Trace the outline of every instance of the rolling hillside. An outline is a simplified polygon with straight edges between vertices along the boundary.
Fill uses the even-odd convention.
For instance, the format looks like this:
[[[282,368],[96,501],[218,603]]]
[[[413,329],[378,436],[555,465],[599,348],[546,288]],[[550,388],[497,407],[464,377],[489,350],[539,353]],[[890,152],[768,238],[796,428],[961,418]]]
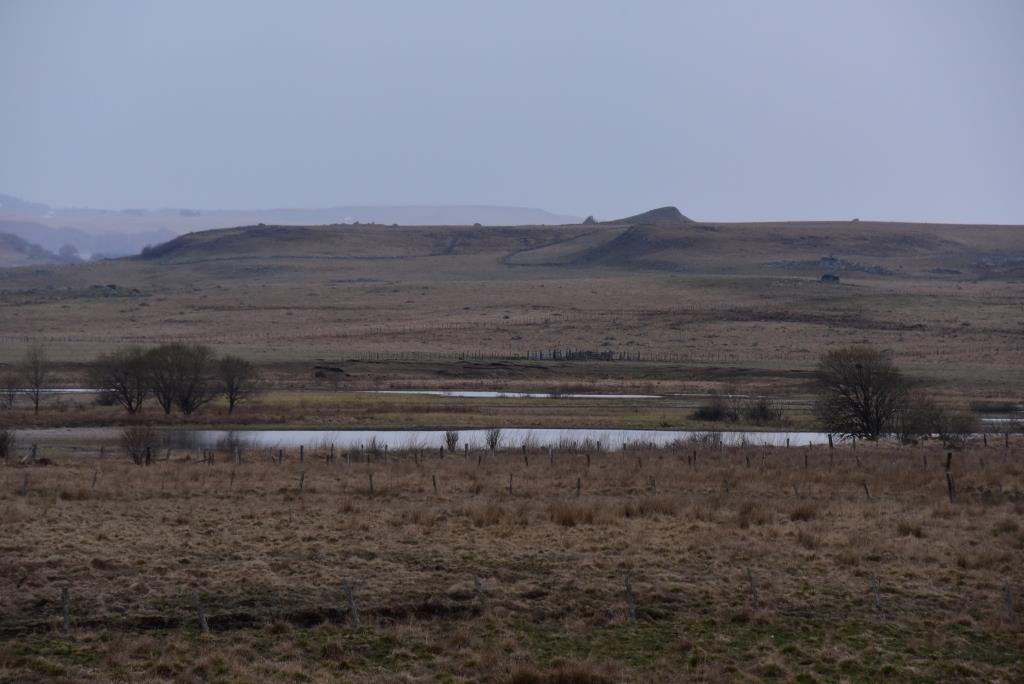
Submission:
[[[720,224],[687,221],[677,210],[660,210],[608,223],[513,227],[338,225],[296,227],[260,225],[190,233],[154,247],[143,256],[86,264],[0,269],[0,301],[7,335],[14,341],[32,335],[51,341],[56,358],[80,359],[120,345],[152,343],[170,338],[199,340],[265,361],[298,362],[373,354],[517,354],[554,348],[598,350],[651,358],[705,359],[754,375],[810,368],[821,351],[835,344],[868,343],[892,350],[908,367],[986,386],[1024,381],[1024,227],[846,222]],[[0,364],[20,352],[16,343],[0,353]]]
[[[16,235],[5,233],[0,233],[0,268],[5,268],[46,264],[69,263],[67,260],[47,250]]]
[[[472,257],[493,276],[495,266],[608,271],[657,271],[717,274],[784,273],[930,277],[1015,278],[1024,273],[1024,227],[862,222],[825,222],[716,224],[692,222],[672,206],[620,220],[587,225],[496,227],[343,225],[321,226],[253,226],[190,233],[146,250],[142,260],[153,265],[266,260],[278,266],[289,260],[381,260],[432,261],[443,258],[461,274],[466,263],[456,264],[456,257]],[[443,269],[431,277],[443,277]]]

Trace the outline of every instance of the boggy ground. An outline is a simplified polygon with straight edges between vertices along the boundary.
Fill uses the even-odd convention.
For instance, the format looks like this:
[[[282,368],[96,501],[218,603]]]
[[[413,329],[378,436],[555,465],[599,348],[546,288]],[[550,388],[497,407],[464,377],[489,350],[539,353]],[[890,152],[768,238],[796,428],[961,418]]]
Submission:
[[[694,410],[710,401],[706,395],[650,399],[521,398],[502,397],[490,398],[447,397],[423,395],[345,393],[332,391],[306,392],[272,391],[228,414],[225,401],[220,400],[186,417],[176,411],[168,416],[152,401],[139,414],[131,415],[118,406],[99,406],[92,395],[63,395],[46,399],[37,415],[24,399],[12,410],[0,411],[0,427],[39,428],[119,426],[143,423],[171,427],[265,428],[360,429],[429,429],[508,427],[592,427],[606,429],[635,428],[756,429],[816,429],[809,399],[787,399],[776,402],[784,416],[756,424],[749,421],[707,422],[693,418]]]
[[[119,457],[46,451],[55,464],[43,467],[0,466],[0,679],[18,681],[392,681],[599,682],[612,681],[1016,681],[1024,675],[1021,601],[1024,590],[1024,442],[953,452],[949,466],[956,499],[950,502],[945,451],[936,445],[901,447],[889,445],[803,449],[727,448],[697,443],[668,449],[589,454],[535,450],[449,456],[412,452],[360,463],[344,452],[329,464],[322,453],[288,454],[280,465],[247,453],[239,465],[220,454],[213,465],[171,460],[140,468]],[[69,587],[69,634],[62,631],[61,588]],[[209,634],[200,632],[196,599],[208,619]],[[353,621],[346,586],[360,616]]]

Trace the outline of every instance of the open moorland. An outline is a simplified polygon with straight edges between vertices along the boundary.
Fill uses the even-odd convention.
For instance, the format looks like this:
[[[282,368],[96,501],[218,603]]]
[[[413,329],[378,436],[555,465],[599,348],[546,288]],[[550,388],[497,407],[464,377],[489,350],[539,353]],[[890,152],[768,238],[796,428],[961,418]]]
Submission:
[[[814,431],[812,370],[823,352],[856,344],[880,349],[944,408],[1019,416],[1024,378],[1024,227],[862,223],[707,224],[666,208],[621,221],[561,226],[254,226],[189,234],[124,260],[0,270],[0,380],[24,368],[27,350],[44,348],[50,388],[90,388],[90,364],[101,353],[178,341],[203,344],[257,364],[263,391],[230,412],[223,397],[192,411],[163,411],[151,397],[134,416],[88,392],[44,394],[37,412],[23,394],[0,412],[0,437],[15,440],[0,468],[0,681],[464,681],[580,683],[627,681],[1017,681],[1023,677],[1024,444],[1011,423],[989,423],[986,435],[958,434],[955,451],[926,436],[916,444],[845,442],[808,447],[724,446],[707,434],[659,448],[634,444],[615,452],[590,444],[439,451],[437,443],[421,449],[252,449],[243,444],[146,450],[147,467],[131,463],[120,430],[228,428],[669,428]],[[770,397],[770,419],[712,423],[698,411],[712,392]],[[398,388],[538,392],[545,397],[460,397],[378,393]],[[581,398],[593,392],[654,397]]]
[[[203,342],[261,363],[277,389],[307,390],[456,387],[545,391],[573,385],[596,391],[700,392],[729,386],[781,395],[805,393],[807,375],[823,350],[862,342],[890,351],[898,365],[942,394],[963,400],[1014,399],[1024,378],[1024,227],[857,222],[713,224],[691,222],[674,210],[658,210],[614,223],[524,227],[347,225],[308,227],[253,226],[189,234],[149,250],[144,257],[85,264],[0,270],[0,365],[18,361],[30,337],[45,343],[64,383],[83,387],[82,362],[115,348],[177,340]],[[612,354],[614,363],[551,363],[550,350],[582,350]],[[838,276],[839,282],[821,282],[825,274]]]

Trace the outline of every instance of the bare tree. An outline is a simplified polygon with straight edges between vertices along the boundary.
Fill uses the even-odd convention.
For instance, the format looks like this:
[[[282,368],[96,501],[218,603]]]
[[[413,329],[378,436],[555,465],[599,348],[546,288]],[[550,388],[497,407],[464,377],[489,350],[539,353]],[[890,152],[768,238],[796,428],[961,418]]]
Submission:
[[[499,428],[491,428],[486,431],[485,438],[488,446],[492,452],[495,451],[500,444],[502,439],[502,430]]]
[[[18,391],[18,382],[17,377],[13,374],[7,374],[0,378],[0,409],[9,409],[13,408]]]
[[[819,361],[816,373],[821,396],[816,406],[816,413],[828,431],[837,435],[875,439],[893,429],[893,420],[907,396],[910,383],[884,352],[868,347],[848,347],[825,353]]]
[[[938,433],[945,446],[960,449],[966,446],[972,437],[978,433],[981,427],[975,415],[968,411],[948,411],[944,413]]]
[[[179,373],[176,358],[176,348],[184,346],[179,344],[169,344],[152,348],[145,353],[145,367],[149,387],[157,401],[166,414],[169,415],[174,406],[179,382]]]
[[[216,398],[216,384],[214,376],[214,356],[210,348],[199,344],[193,345],[183,345],[175,356],[179,370],[179,380],[176,399],[177,406],[186,416],[190,415],[202,406]]]
[[[232,414],[236,406],[256,394],[259,388],[259,380],[257,368],[250,362],[237,356],[225,355],[219,360],[217,368],[222,391],[228,402],[228,413]]]
[[[945,417],[945,413],[932,397],[920,392],[915,392],[908,395],[904,403],[899,409],[894,417],[893,424],[894,432],[902,442],[909,443],[924,439],[940,433]]]
[[[166,414],[170,414],[171,410],[176,406],[186,415],[190,415],[200,407],[212,400],[216,396],[213,372],[213,354],[209,347],[199,344],[172,343],[154,348],[145,354],[147,374],[151,391]]]
[[[457,450],[460,436],[459,432],[454,430],[449,430],[444,433],[444,442],[446,447],[449,452],[453,453]]]
[[[37,341],[33,341],[26,352],[21,370],[21,385],[20,392],[29,398],[33,405],[34,413],[38,414],[41,401],[48,384],[51,367],[46,348]]]
[[[150,380],[148,370],[148,362],[146,354],[138,347],[102,355],[95,361],[90,371],[90,384],[132,414],[139,411],[150,390]]]

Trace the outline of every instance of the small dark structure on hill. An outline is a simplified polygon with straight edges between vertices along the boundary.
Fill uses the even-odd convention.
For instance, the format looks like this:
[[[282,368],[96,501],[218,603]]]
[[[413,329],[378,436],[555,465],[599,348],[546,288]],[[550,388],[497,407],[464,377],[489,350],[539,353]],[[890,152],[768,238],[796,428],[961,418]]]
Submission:
[[[840,276],[833,274],[823,274],[820,279],[820,282],[825,283],[836,284],[840,283]]]

